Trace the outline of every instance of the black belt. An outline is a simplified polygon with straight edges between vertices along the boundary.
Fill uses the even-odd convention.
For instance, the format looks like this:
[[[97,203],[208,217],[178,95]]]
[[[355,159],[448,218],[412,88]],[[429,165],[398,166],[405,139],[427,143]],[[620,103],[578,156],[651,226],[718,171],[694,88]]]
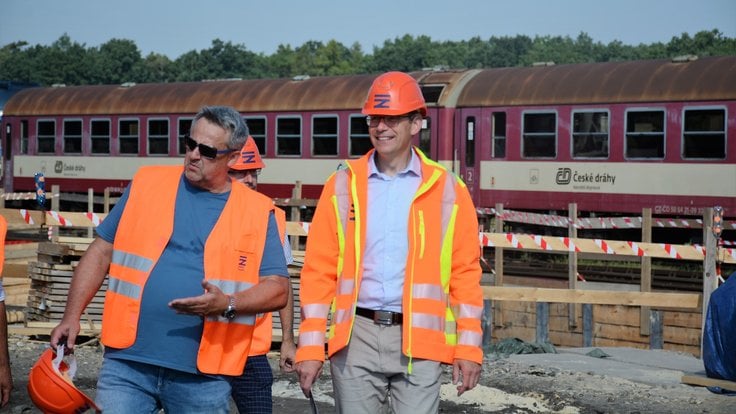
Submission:
[[[373,320],[374,323],[381,325],[393,325],[402,324],[403,318],[402,313],[379,310],[378,311],[359,307],[356,307],[356,314]]]

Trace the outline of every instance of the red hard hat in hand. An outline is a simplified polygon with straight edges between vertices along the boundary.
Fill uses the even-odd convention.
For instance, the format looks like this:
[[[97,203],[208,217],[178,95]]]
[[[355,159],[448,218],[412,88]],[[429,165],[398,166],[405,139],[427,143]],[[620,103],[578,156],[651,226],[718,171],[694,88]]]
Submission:
[[[76,361],[72,359],[71,366],[63,361],[63,346],[55,357],[52,349],[45,350],[40,358],[32,368],[29,375],[28,392],[35,405],[45,413],[63,414],[82,413],[90,409],[101,412],[92,400],[73,384],[72,379],[76,371]]]

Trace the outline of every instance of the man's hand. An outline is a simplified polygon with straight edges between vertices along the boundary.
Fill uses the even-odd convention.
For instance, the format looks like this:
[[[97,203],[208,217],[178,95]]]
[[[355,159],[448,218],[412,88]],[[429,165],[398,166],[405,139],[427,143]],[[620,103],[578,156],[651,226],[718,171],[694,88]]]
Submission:
[[[296,363],[296,371],[300,382],[300,386],[305,396],[308,397],[311,395],[311,388],[320,374],[323,366],[323,362],[315,360],[308,360]]]
[[[64,354],[69,354],[73,352],[75,343],[80,330],[80,325],[79,321],[67,321],[63,318],[61,322],[50,332],[50,345],[52,349],[57,349],[59,345],[63,345],[65,350]]]
[[[295,360],[296,347],[293,340],[282,340],[280,350],[280,355],[279,366],[282,372],[290,373],[295,371],[294,359]]]
[[[205,293],[199,296],[193,297],[174,299],[168,305],[178,313],[203,316],[214,315],[220,315],[228,306],[228,297],[215,285],[203,280],[202,283]]]
[[[453,365],[452,384],[458,384],[457,389],[457,395],[460,396],[466,391],[470,390],[476,386],[480,377],[481,367],[479,364],[472,361],[460,359],[455,359]]]

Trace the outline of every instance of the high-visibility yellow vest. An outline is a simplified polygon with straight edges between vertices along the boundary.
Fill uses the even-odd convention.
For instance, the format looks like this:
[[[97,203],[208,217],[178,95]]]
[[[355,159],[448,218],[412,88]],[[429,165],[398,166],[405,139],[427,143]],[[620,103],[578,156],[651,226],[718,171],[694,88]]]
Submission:
[[[480,286],[481,271],[479,259],[478,224],[474,206],[464,183],[436,162],[430,160],[415,148],[421,162],[422,182],[413,198],[408,219],[408,248],[402,302],[403,323],[402,330],[402,353],[409,357],[452,363],[456,358],[482,363],[482,332],[480,322],[483,306],[482,290]],[[300,286],[301,320],[296,360],[322,360],[324,356],[324,342],[327,335],[329,357],[349,343],[355,315],[355,309],[362,276],[362,258],[365,244],[369,153],[360,159],[347,162],[347,168],[334,173],[326,183],[311,224]],[[330,326],[327,334],[328,317]]]

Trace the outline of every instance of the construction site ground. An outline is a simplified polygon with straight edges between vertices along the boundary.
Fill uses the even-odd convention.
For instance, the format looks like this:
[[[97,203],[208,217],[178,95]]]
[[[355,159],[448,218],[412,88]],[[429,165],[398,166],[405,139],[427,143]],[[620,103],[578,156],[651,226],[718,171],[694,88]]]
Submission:
[[[475,389],[458,397],[451,382],[451,367],[445,370],[441,392],[440,413],[725,413],[736,413],[736,397],[712,393],[706,387],[682,384],[683,375],[703,373],[704,369],[701,360],[690,355],[665,351],[624,348],[558,348],[555,353],[524,354],[507,356],[489,353],[484,361],[481,382]],[[9,342],[10,354],[15,388],[11,397],[11,403],[0,412],[17,414],[41,412],[34,407],[26,390],[28,373],[32,365],[47,345],[46,337],[11,334]],[[283,374],[278,371],[277,353],[270,354],[275,379],[273,387],[274,413],[307,413],[311,410],[308,401],[302,394],[294,374]],[[93,340],[90,345],[78,346],[75,352],[79,367],[74,383],[93,398],[102,355],[100,348]],[[328,366],[313,389],[319,410],[322,414],[335,412]]]

